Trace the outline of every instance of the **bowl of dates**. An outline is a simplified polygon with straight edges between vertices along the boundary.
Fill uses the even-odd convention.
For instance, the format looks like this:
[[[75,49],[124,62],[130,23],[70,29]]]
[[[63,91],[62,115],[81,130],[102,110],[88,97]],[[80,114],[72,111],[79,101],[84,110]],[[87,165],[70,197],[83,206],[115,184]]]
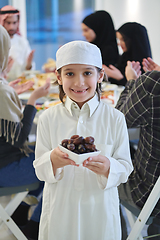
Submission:
[[[74,161],[78,164],[82,164],[84,160],[85,160],[90,157],[96,156],[100,154],[100,151],[96,149],[96,147],[94,143],[94,139],[92,136],[86,137],[85,138],[81,136],[77,135],[73,135],[70,139],[63,139],[59,145],[60,150],[68,154],[70,159]]]

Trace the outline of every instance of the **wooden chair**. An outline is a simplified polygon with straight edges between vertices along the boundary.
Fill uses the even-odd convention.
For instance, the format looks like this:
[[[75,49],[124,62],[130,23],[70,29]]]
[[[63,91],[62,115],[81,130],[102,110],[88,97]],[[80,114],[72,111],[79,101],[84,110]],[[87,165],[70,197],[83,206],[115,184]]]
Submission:
[[[150,216],[154,208],[160,197],[160,175],[148,198],[141,211],[138,210],[128,204],[128,203],[121,201],[121,203],[125,208],[127,216],[129,222],[131,227],[131,231],[127,239],[128,240],[139,240],[143,239],[142,235],[141,234],[142,230],[147,222],[147,224],[150,224],[152,222],[153,218],[154,217]]]
[[[0,217],[7,226],[15,236],[18,240],[28,240],[16,224],[12,219],[11,217],[10,217],[23,200],[27,195],[29,191],[35,190],[38,189],[39,185],[39,181],[35,183],[26,185],[15,187],[0,187],[0,196],[5,196],[14,194],[14,196],[10,201],[5,208],[0,204]]]

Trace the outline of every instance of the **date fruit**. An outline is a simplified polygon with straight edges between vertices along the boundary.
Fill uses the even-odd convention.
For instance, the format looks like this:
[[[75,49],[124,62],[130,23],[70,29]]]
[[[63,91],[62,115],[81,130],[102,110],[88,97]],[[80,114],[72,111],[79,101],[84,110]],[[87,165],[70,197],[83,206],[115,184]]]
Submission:
[[[82,136],[76,135],[72,135],[70,139],[65,139],[61,141],[61,145],[71,151],[77,154],[81,154],[90,152],[94,152],[97,151],[96,147],[94,143],[94,138],[91,136],[85,138]]]

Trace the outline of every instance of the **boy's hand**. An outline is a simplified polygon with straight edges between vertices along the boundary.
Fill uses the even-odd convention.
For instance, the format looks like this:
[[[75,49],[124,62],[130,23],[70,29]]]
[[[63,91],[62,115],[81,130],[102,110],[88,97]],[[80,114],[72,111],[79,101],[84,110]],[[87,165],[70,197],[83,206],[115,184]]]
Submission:
[[[93,157],[89,157],[88,159],[83,162],[83,166],[89,169],[95,173],[101,175],[105,175],[103,176],[108,177],[110,168],[110,162],[108,158],[102,155],[100,155]]]
[[[54,175],[55,175],[57,169],[69,165],[80,166],[76,164],[73,160],[69,159],[69,157],[67,153],[62,152],[59,148],[58,146],[57,148],[56,148],[52,151],[50,156],[53,169]]]

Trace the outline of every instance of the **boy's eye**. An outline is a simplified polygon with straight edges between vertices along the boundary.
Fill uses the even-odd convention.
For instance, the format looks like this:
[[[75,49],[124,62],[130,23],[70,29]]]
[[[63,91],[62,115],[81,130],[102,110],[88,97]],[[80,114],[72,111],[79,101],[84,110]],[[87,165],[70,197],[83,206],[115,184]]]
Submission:
[[[65,75],[69,76],[73,76],[73,74],[74,73],[70,72]]]
[[[84,75],[88,75],[86,76],[91,75],[91,72],[88,71],[84,73]]]

